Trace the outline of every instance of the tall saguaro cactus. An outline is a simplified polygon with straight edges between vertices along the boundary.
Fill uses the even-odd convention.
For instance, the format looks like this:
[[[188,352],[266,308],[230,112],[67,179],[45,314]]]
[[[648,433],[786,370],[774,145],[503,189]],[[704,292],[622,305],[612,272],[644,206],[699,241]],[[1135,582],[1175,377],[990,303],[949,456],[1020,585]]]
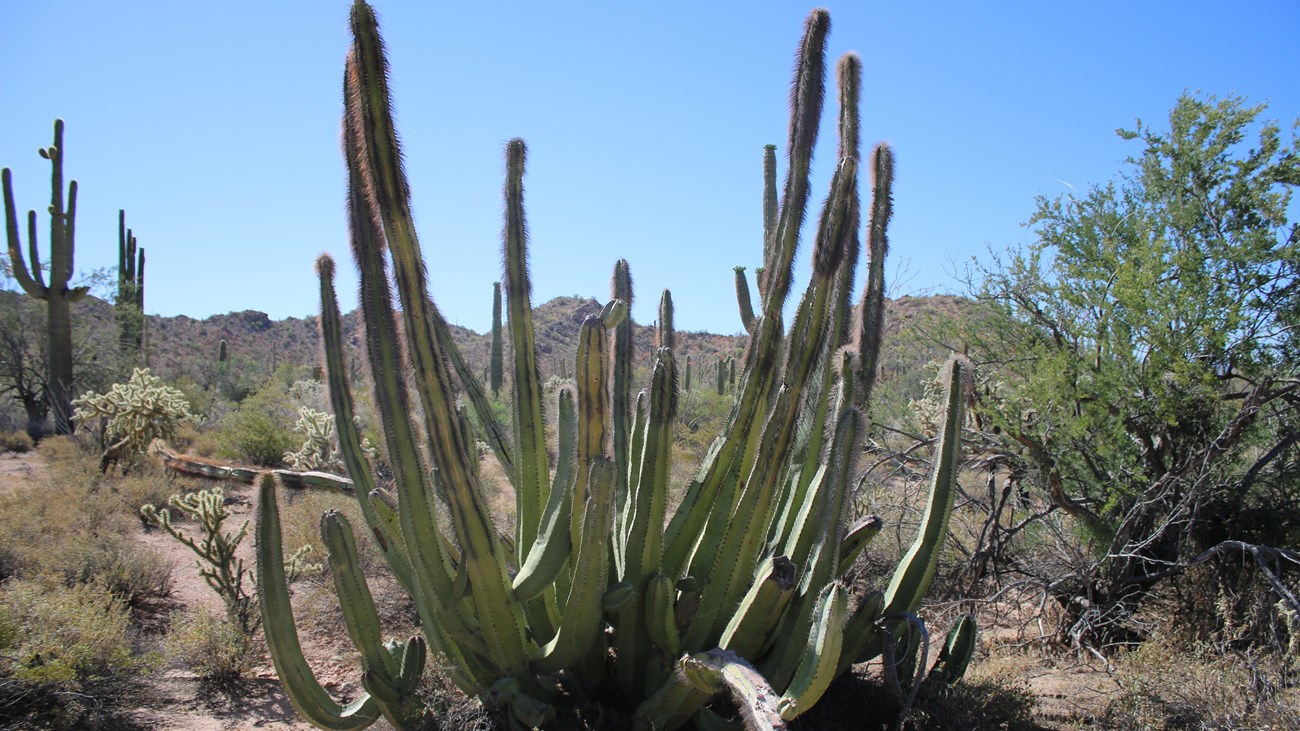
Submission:
[[[121,351],[128,353],[138,353],[142,349],[145,322],[143,309],[144,293],[145,249],[139,246],[132,230],[126,227],[124,209],[119,211],[118,291],[115,305]]]
[[[610,302],[581,325],[572,386],[561,387],[555,405],[555,461],[549,459],[530,308],[524,199],[525,144],[515,139],[506,144],[504,266],[514,385],[511,392],[513,438],[507,436],[429,297],[390,105],[383,48],[372,8],[357,0],[352,13],[353,46],[345,70],[344,152],[353,256],[359,271],[368,363],[396,494],[379,489],[357,431],[334,285],[334,262],[320,258],[322,341],[338,439],[370,534],[419,613],[424,637],[382,642],[380,622],[358,561],[351,527],[335,513],[322,518],[322,532],[349,636],[361,654],[363,695],[344,707],[321,686],[301,653],[284,578],[275,482],[261,482],[257,532],[259,584],[268,647],[290,700],[314,725],[332,729],[361,729],[383,716],[400,729],[418,723],[418,683],[427,652],[441,653],[448,676],[464,691],[506,707],[514,727],[541,727],[553,716],[558,687],[630,710],[634,730],[726,726],[714,697],[724,693],[767,728],[778,729],[816,703],[836,676],[892,647],[891,634],[918,621],[913,616],[932,579],[953,503],[966,364],[955,360],[947,368],[947,402],[926,509],[916,540],[883,591],[851,602],[845,574],[882,523],[878,518],[846,525],[846,506],[857,479],[865,419],[856,399],[863,339],[849,334],[850,283],[857,258],[857,153],[857,114],[841,114],[842,150],[812,245],[813,272],[788,328],[782,319],[809,194],[809,167],[820,114],[828,14],[811,13],[797,62],[785,198],[770,211],[760,312],[753,314],[747,351],[735,382],[732,412],[674,510],[668,506],[679,390],[670,298],[665,290],[648,384],[634,396],[630,326],[631,276],[625,260],[616,263]],[[478,457],[456,389],[467,396],[518,498],[514,541],[499,541],[475,465]],[[716,364],[718,391],[730,384],[734,358]],[[841,104],[857,104],[855,94],[841,94]]]
[[[37,238],[37,218],[34,210],[28,213],[28,258],[24,258],[14,199],[11,171],[7,168],[0,171],[3,187],[8,251],[15,278],[28,296],[47,302],[47,391],[56,434],[72,434],[73,361],[71,329],[71,305],[85,297],[88,287],[69,287],[74,265],[76,203],[78,186],[75,180],[69,182],[65,200],[63,164],[65,152],[63,140],[64,122],[55,119],[53,146],[38,150],[41,157],[50,161],[52,166],[50,216],[50,249],[47,272],[40,259]]]

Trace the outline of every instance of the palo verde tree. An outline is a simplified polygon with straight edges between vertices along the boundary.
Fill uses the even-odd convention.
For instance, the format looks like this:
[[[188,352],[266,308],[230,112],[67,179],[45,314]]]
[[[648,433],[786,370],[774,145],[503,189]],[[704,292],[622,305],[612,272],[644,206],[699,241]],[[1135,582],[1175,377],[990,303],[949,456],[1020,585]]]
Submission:
[[[28,255],[24,258],[13,191],[11,172],[7,167],[0,171],[3,190],[9,261],[14,278],[29,296],[46,302],[47,357],[48,371],[46,391],[56,434],[71,434],[73,430],[73,359],[71,305],[85,297],[89,288],[69,286],[73,271],[74,259],[76,202],[78,183],[74,180],[69,183],[65,200],[63,166],[65,151],[63,140],[64,122],[55,120],[53,146],[37,151],[52,165],[50,215],[50,252],[47,271],[40,260],[37,236],[37,216],[35,210],[29,211],[27,222]]]
[[[1297,317],[1300,313],[1300,237],[1288,214],[1291,192],[1300,180],[1300,161],[1294,131],[1288,144],[1277,124],[1258,122],[1264,105],[1250,106],[1243,99],[1184,96],[1173,106],[1166,129],[1142,124],[1118,134],[1143,146],[1120,178],[1077,195],[1040,199],[1030,223],[1037,235],[1030,245],[975,269],[973,293],[983,307],[960,338],[989,381],[976,415],[985,443],[1055,511],[1064,511],[1083,527],[1093,549],[1070,576],[1038,575],[1069,611],[1074,639],[1099,638],[1123,624],[1134,604],[1154,582],[1228,539],[1294,544],[1300,537],[1300,481],[1294,477],[1300,426],[1297,404]]]

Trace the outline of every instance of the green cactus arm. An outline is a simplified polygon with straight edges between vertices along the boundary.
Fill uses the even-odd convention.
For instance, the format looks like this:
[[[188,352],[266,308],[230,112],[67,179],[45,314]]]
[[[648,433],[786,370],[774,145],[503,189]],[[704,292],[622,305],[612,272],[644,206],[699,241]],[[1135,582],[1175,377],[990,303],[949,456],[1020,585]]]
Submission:
[[[353,53],[348,60],[345,81],[345,109],[344,148],[348,171],[349,211],[351,242],[361,281],[361,301],[374,396],[398,490],[401,525],[419,594],[430,600],[417,602],[424,626],[435,626],[470,647],[483,643],[474,634],[473,623],[460,604],[452,600],[454,583],[449,561],[442,549],[432,503],[433,488],[409,418],[412,413],[400,365],[402,358],[384,259],[382,233],[378,230],[372,197],[367,194],[368,183],[362,173],[364,138],[357,116],[361,86],[356,76],[358,63]]]
[[[489,385],[494,395],[498,396],[503,386],[504,356],[503,352],[502,315],[501,282],[493,282],[493,297],[492,320],[489,366],[490,370],[490,381]]]
[[[759,657],[773,640],[772,633],[793,596],[796,585],[797,567],[785,555],[766,558],[755,574],[755,579],[722,633],[719,644],[721,648],[733,651],[743,657]]]
[[[662,293],[658,311],[658,316],[655,334],[655,348],[662,348],[675,349],[675,334],[673,321],[674,309],[671,293],[667,288]]]
[[[960,617],[950,630],[934,666],[927,677],[927,681],[951,685],[955,683],[963,677],[973,656],[976,646],[977,629],[975,616],[971,613]]]
[[[404,645],[401,654],[394,653],[394,645],[382,643],[380,622],[356,551],[355,540],[351,526],[342,514],[330,510],[322,515],[320,530],[349,638],[362,656],[363,684],[378,704],[380,712],[397,728],[407,728],[419,714],[419,701],[414,692],[423,664],[424,646],[417,638]]]
[[[3,188],[8,251],[13,274],[16,280],[26,293],[36,299],[43,299],[48,295],[44,282],[37,279],[41,276],[36,241],[35,212],[29,214],[29,240],[32,265],[29,269],[22,250],[12,183],[12,174],[9,168],[3,168],[0,172],[0,182]]]
[[[777,177],[776,144],[766,144],[763,153],[763,197],[762,206],[763,228],[763,263],[756,269],[755,276],[760,298],[766,298],[766,273],[776,266],[775,258],[777,252],[775,235],[778,222],[779,206],[777,186]]]
[[[507,144],[507,178],[505,186],[505,217],[503,253],[508,324],[513,356],[512,371],[512,399],[513,425],[515,431],[517,538],[519,555],[525,555],[536,536],[537,525],[547,496],[548,465],[544,433],[542,390],[537,359],[531,302],[531,285],[528,274],[527,237],[523,199],[523,180],[527,149],[523,141],[516,139]]]
[[[675,663],[673,671],[667,681],[636,708],[632,717],[632,727],[634,731],[673,731],[687,723],[698,710],[723,688],[720,672],[705,663],[706,657],[701,653],[694,656],[685,654]]]
[[[677,592],[676,583],[670,578],[662,574],[655,574],[647,583],[645,594],[645,605],[647,636],[667,657],[676,657],[680,651],[680,638],[675,619],[674,605]]]
[[[341,318],[334,286],[335,264],[327,254],[318,258],[317,267],[320,283],[321,309],[319,325],[328,395],[335,418],[335,433],[339,438],[341,456],[354,485],[354,493],[365,520],[375,534],[382,554],[399,581],[408,592],[413,591],[410,563],[403,546],[397,545],[372,506],[370,495],[376,488],[370,463],[366,456],[356,424],[355,406],[348,376],[343,361],[343,351]],[[224,353],[225,340],[221,346]]]
[[[628,493],[629,470],[632,459],[629,453],[633,423],[633,407],[632,384],[635,353],[634,326],[630,313],[634,302],[634,289],[629,265],[626,259],[619,259],[615,264],[611,280],[611,298],[625,303],[629,314],[613,328],[610,361],[612,388],[611,394],[612,422],[612,454],[617,470],[616,497],[620,508],[624,503]]]
[[[814,612],[815,618],[807,638],[807,644],[802,659],[787,688],[777,703],[778,712],[783,720],[792,720],[813,706],[821,697],[836,675],[843,644],[843,631],[848,618],[847,601],[847,592],[844,586],[838,582],[832,582],[823,589]]]
[[[814,274],[792,327],[784,380],[771,415],[764,426],[756,462],[723,529],[723,537],[708,574],[700,611],[687,634],[686,647],[699,647],[715,638],[725,623],[717,614],[732,607],[744,590],[743,582],[756,564],[776,508],[782,468],[791,449],[802,391],[808,381],[825,329],[829,298],[828,284],[840,259],[847,234],[843,224],[855,173],[855,162],[850,158],[841,161],[831,184],[832,193],[827,200],[814,249]]]
[[[917,536],[897,568],[885,593],[886,604],[884,615],[891,616],[914,611],[919,607],[933,577],[946,535],[948,521],[955,497],[957,476],[960,468],[960,441],[966,383],[970,376],[968,361],[954,356],[945,367],[947,396],[941,435],[935,449],[928,501]]]
[[[848,619],[844,631],[844,642],[836,675],[842,674],[854,663],[866,662],[880,655],[882,647],[882,634],[878,626],[884,606],[884,594],[879,591],[873,591],[861,600]]]
[[[363,668],[375,670],[390,678],[396,678],[399,669],[395,658],[391,657],[383,648],[380,622],[356,551],[355,538],[350,524],[343,514],[330,510],[322,514],[320,522],[320,535],[327,552],[327,559],[343,613],[345,626],[353,645],[361,653]]]
[[[571,387],[564,387],[558,392],[556,470],[537,537],[514,580],[513,589],[517,598],[524,601],[537,597],[551,585],[561,573],[571,554],[571,540],[570,536],[573,489],[573,470],[576,459],[577,421],[574,395]],[[554,635],[552,629],[546,635]]]
[[[617,657],[626,658],[628,671],[618,674],[625,693],[634,694],[644,689],[650,638],[646,626],[646,614],[642,609],[641,599],[651,578],[659,572],[662,558],[663,530],[671,464],[672,430],[677,404],[677,373],[675,360],[670,349],[662,348],[657,351],[645,416],[645,426],[639,452],[639,472],[630,502],[621,579],[636,588],[638,595],[633,606],[621,614],[616,639]]]
[[[577,432],[576,465],[570,521],[570,533],[573,555],[577,555],[581,545],[590,469],[596,460],[606,456],[607,424],[610,411],[606,356],[607,330],[599,317],[589,315],[581,325],[575,372],[577,387]]]
[[[514,479],[514,462],[510,437],[506,428],[498,419],[489,402],[482,386],[478,381],[453,339],[449,328],[439,312],[435,309],[430,313],[432,326],[436,339],[456,373],[458,378],[466,393],[483,429],[486,442],[492,450],[508,479]]]
[[[386,240],[392,260],[394,279],[402,305],[401,321],[425,427],[425,442],[446,491],[452,528],[470,574],[472,605],[493,664],[504,674],[523,677],[527,672],[527,640],[522,607],[512,599],[507,565],[476,479],[476,457],[457,411],[445,353],[437,339],[433,321],[438,316],[429,296],[420,248],[410,208],[409,188],[401,163],[399,146],[392,120],[382,40],[372,8],[358,1],[351,12],[355,59],[350,76],[359,101],[349,118],[361,143],[355,150],[366,155],[367,164],[358,169],[383,224],[382,240]],[[529,510],[526,517],[535,526],[539,510]],[[407,510],[404,501],[402,516],[418,511]],[[516,485],[517,492],[529,492],[524,486]]]
[[[883,527],[883,520],[877,515],[868,515],[857,520],[846,530],[840,549],[840,563],[835,572],[837,576],[842,576],[849,571],[870,541],[880,534]]]
[[[278,506],[274,480],[269,474],[260,479],[256,531],[257,583],[265,636],[275,668],[287,695],[294,706],[308,721],[319,728],[346,731],[365,728],[380,717],[376,701],[366,693],[346,707],[338,704],[318,682],[303,654],[297,633],[285,578]]]
[[[868,232],[867,255],[868,272],[861,303],[860,325],[857,340],[859,352],[858,364],[859,368],[857,395],[859,406],[863,408],[869,403],[878,368],[883,332],[884,308],[884,263],[888,250],[887,228],[892,215],[893,155],[888,145],[881,143],[873,150],[872,169],[872,209]]]
[[[533,671],[549,674],[571,666],[585,655],[599,635],[603,616],[603,598],[609,583],[610,558],[609,539],[612,529],[615,478],[613,461],[606,458],[597,458],[589,469],[588,503],[585,511],[578,550],[573,559],[572,584],[562,610],[562,618],[555,636],[532,658]]]
[[[830,25],[829,12],[818,8],[808,15],[804,36],[797,54],[794,86],[792,90],[786,178],[780,213],[772,238],[774,249],[771,263],[765,260],[766,286],[763,291],[763,317],[770,320],[778,319],[786,300],[792,277],[792,267],[809,196],[809,177],[813,149],[816,141],[824,92],[824,66],[825,46]]]

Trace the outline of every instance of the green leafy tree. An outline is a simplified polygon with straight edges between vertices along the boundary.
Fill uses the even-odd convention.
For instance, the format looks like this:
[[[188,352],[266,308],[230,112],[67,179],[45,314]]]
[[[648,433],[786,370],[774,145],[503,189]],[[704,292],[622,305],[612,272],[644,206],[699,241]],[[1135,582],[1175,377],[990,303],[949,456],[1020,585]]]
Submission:
[[[1119,179],[1077,195],[1038,199],[1033,243],[974,271],[974,296],[985,306],[960,338],[987,378],[976,420],[988,447],[1044,497],[1049,510],[1065,511],[1083,526],[1093,549],[1074,581],[1045,575],[1062,603],[1074,609],[1076,636],[1119,623],[1148,586],[1218,542],[1242,537],[1276,541],[1297,538],[1296,481],[1287,478],[1300,432],[1296,409],[1297,292],[1300,239],[1288,215],[1291,191],[1300,179],[1295,133],[1285,145],[1278,124],[1257,121],[1265,105],[1249,106],[1243,99],[1183,95],[1170,113],[1168,130],[1142,124],[1118,134],[1145,146]],[[1280,490],[1292,496],[1268,522],[1278,530],[1262,531],[1257,519]],[[1242,535],[1253,524],[1258,535]]]

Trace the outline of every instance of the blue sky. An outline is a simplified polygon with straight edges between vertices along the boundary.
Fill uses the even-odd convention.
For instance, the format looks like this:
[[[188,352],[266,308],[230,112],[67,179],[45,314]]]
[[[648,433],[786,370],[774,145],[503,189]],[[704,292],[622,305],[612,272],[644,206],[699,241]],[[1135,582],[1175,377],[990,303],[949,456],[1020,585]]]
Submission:
[[[786,98],[794,49],[810,4],[789,2],[655,3],[486,2],[455,4],[376,0],[389,50],[397,112],[434,298],[449,320],[482,331],[490,323],[491,283],[498,278],[504,142],[518,135],[530,144],[527,195],[535,305],[559,294],[605,297],[614,260],[629,258],[638,293],[634,317],[650,323],[661,288],[672,289],[679,329],[738,332],[731,267],[760,260],[761,146],[786,141]],[[50,144],[53,118],[66,119],[67,175],[80,180],[77,271],[115,265],[119,207],[148,253],[146,308],[152,314],[196,316],[253,308],[277,317],[313,315],[318,309],[312,263],[325,250],[349,270],[338,137],[342,62],[347,43],[347,0],[192,3],[138,1],[6,0],[0,7],[0,164],[13,169],[19,209],[45,210],[49,170],[35,149]],[[898,162],[889,272],[896,295],[956,290],[953,273],[989,249],[1023,244],[1035,195],[1054,196],[1113,178],[1136,147],[1113,134],[1139,117],[1158,126],[1184,89],[1271,102],[1267,115],[1288,128],[1300,114],[1299,2],[865,3],[832,2],[829,62],[851,49],[864,56],[863,139],[891,142]],[[823,196],[834,161],[834,94],[830,90],[815,167],[816,200]],[[345,310],[355,306],[354,278],[339,281]]]

